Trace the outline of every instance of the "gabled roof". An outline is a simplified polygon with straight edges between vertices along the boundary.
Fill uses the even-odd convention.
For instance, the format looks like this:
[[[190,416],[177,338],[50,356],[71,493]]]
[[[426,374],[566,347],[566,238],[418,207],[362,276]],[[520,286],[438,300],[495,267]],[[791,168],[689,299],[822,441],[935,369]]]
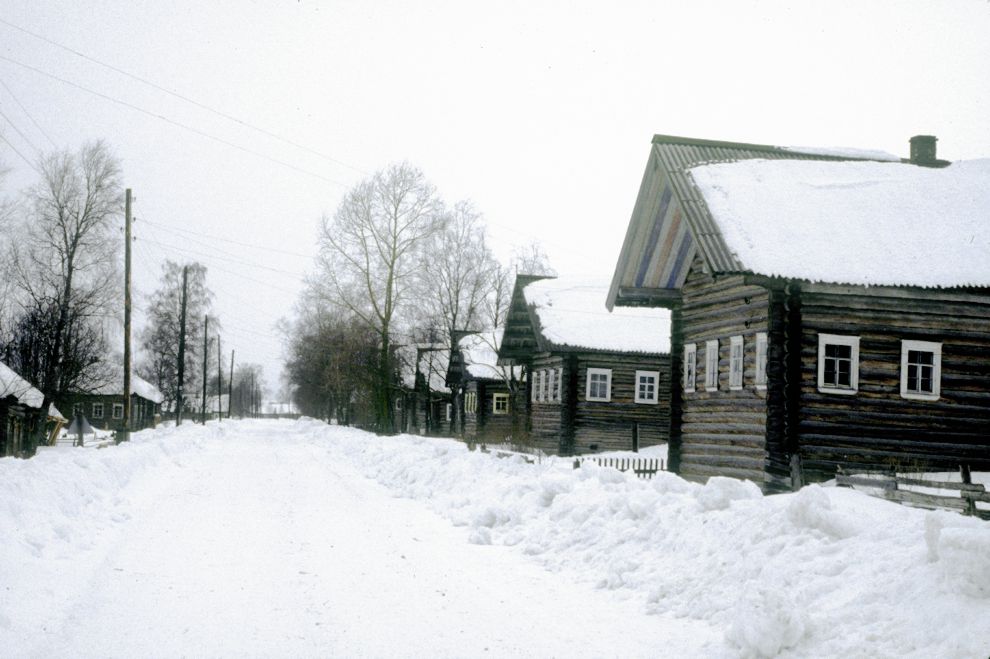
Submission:
[[[524,363],[530,361],[534,353],[586,351],[658,355],[670,351],[670,312],[664,309],[626,309],[610,313],[605,306],[608,287],[606,281],[569,277],[539,278],[517,279],[505,332],[506,337],[499,350],[499,363]]]
[[[19,404],[36,409],[40,409],[44,401],[43,393],[11,369],[5,363],[0,362],[0,399],[12,396]],[[53,419],[66,420],[52,402],[48,409],[48,416]]]
[[[725,241],[700,192],[689,177],[689,169],[704,164],[752,159],[775,160],[815,160],[819,161],[876,160],[890,161],[893,157],[882,153],[851,150],[796,148],[657,135],[653,139],[650,155],[607,299],[608,309],[616,304],[630,306],[655,303],[664,297],[664,291],[677,291],[683,283],[688,267],[696,255],[700,254],[711,272],[745,272],[745,267]]]
[[[130,384],[132,395],[136,395],[157,404],[162,404],[164,397],[159,388],[132,372]],[[123,394],[123,378],[124,372],[122,367],[117,367],[105,384],[78,393],[84,393],[110,396]]]
[[[452,388],[459,383],[474,380],[506,381],[510,376],[519,378],[522,373],[514,368],[501,367],[497,364],[498,348],[502,340],[503,330],[499,328],[480,332],[456,332],[453,338],[456,347],[451,353],[446,383]]]

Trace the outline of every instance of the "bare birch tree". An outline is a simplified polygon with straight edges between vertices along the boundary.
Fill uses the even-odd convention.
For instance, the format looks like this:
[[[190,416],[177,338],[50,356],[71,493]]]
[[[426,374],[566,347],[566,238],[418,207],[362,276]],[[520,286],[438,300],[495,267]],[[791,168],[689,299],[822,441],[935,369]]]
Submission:
[[[394,432],[392,337],[399,311],[409,302],[407,296],[416,283],[421,255],[429,240],[444,225],[444,214],[435,189],[418,169],[404,163],[391,166],[357,185],[348,192],[332,218],[324,216],[321,224],[319,266],[322,282],[331,301],[353,314],[375,333],[379,342],[379,361],[376,375],[375,412],[377,429],[382,432]]]

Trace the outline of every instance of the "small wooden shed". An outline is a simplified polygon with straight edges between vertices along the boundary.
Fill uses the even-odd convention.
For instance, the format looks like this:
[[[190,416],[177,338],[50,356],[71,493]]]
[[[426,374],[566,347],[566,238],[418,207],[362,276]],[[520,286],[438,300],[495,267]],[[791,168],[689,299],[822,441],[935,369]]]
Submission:
[[[29,435],[37,430],[38,412],[42,406],[44,397],[41,391],[36,388],[6,365],[0,362],[0,456],[28,457],[34,452],[34,443]],[[54,405],[50,405],[46,419],[50,423],[54,423],[54,428],[48,427],[53,433],[57,433],[60,426],[65,420]]]
[[[909,160],[872,152],[785,148],[659,135],[655,138],[609,294],[611,306],[661,306],[672,310],[672,374],[681,384],[672,390],[671,468],[694,480],[719,474],[752,479],[768,490],[795,488],[806,480],[832,477],[837,466],[877,467],[924,470],[990,469],[990,185],[990,160],[950,164],[936,158],[934,136],[912,137]]]
[[[500,364],[526,367],[530,442],[545,452],[569,455],[607,450],[633,450],[666,442],[669,436],[670,406],[670,312],[663,309],[623,309],[610,313],[605,305],[608,289],[607,281],[575,278],[550,278],[519,275],[516,279],[504,335],[498,354]]]

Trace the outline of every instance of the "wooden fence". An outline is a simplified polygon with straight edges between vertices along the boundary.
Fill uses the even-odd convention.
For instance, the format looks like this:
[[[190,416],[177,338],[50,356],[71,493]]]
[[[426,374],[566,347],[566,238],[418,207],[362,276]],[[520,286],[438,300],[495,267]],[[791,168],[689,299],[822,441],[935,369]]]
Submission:
[[[982,484],[972,483],[968,468],[961,468],[962,482],[955,482],[916,478],[889,472],[869,472],[851,473],[844,471],[841,467],[837,469],[836,482],[838,486],[875,488],[876,492],[875,496],[896,502],[929,509],[944,508],[958,511],[967,515],[973,515],[990,520],[990,509],[977,507],[977,502],[990,503],[990,495]]]
[[[623,472],[632,471],[640,478],[649,479],[653,477],[660,471],[666,470],[664,460],[659,458],[621,458],[599,457],[576,457],[573,464],[574,469],[579,469],[584,461],[592,461],[603,467],[613,468]]]

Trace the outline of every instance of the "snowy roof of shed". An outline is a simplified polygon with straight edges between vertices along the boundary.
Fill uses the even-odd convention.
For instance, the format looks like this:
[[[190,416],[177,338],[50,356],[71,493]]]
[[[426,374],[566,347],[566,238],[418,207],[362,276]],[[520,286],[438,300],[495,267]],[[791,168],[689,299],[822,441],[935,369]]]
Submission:
[[[603,351],[657,354],[670,352],[670,313],[667,309],[647,308],[625,308],[609,313],[605,304],[609,286],[607,280],[561,277],[541,279],[525,285],[522,290],[530,315],[539,348],[546,351],[557,349],[580,348]]]
[[[130,385],[131,387],[131,393],[157,404],[161,404],[164,400],[164,396],[156,386],[132,372]],[[106,384],[94,388],[84,393],[110,396],[115,395],[121,395],[123,390],[123,368],[118,368]]]
[[[888,162],[755,159],[693,167],[688,171],[737,266],[738,270],[764,275],[843,284],[936,287],[990,286],[990,160],[959,161],[941,169]]]
[[[0,361],[0,399],[12,395],[20,404],[34,408],[40,408],[44,400],[42,392],[28,382],[5,364]]]
[[[501,344],[503,336],[503,328],[467,334],[459,338],[457,346],[462,362],[463,369],[471,379],[484,379],[506,381],[510,375],[519,379],[523,373],[520,367],[508,367],[497,365],[498,349]],[[451,360],[451,368],[455,366],[454,360]]]

